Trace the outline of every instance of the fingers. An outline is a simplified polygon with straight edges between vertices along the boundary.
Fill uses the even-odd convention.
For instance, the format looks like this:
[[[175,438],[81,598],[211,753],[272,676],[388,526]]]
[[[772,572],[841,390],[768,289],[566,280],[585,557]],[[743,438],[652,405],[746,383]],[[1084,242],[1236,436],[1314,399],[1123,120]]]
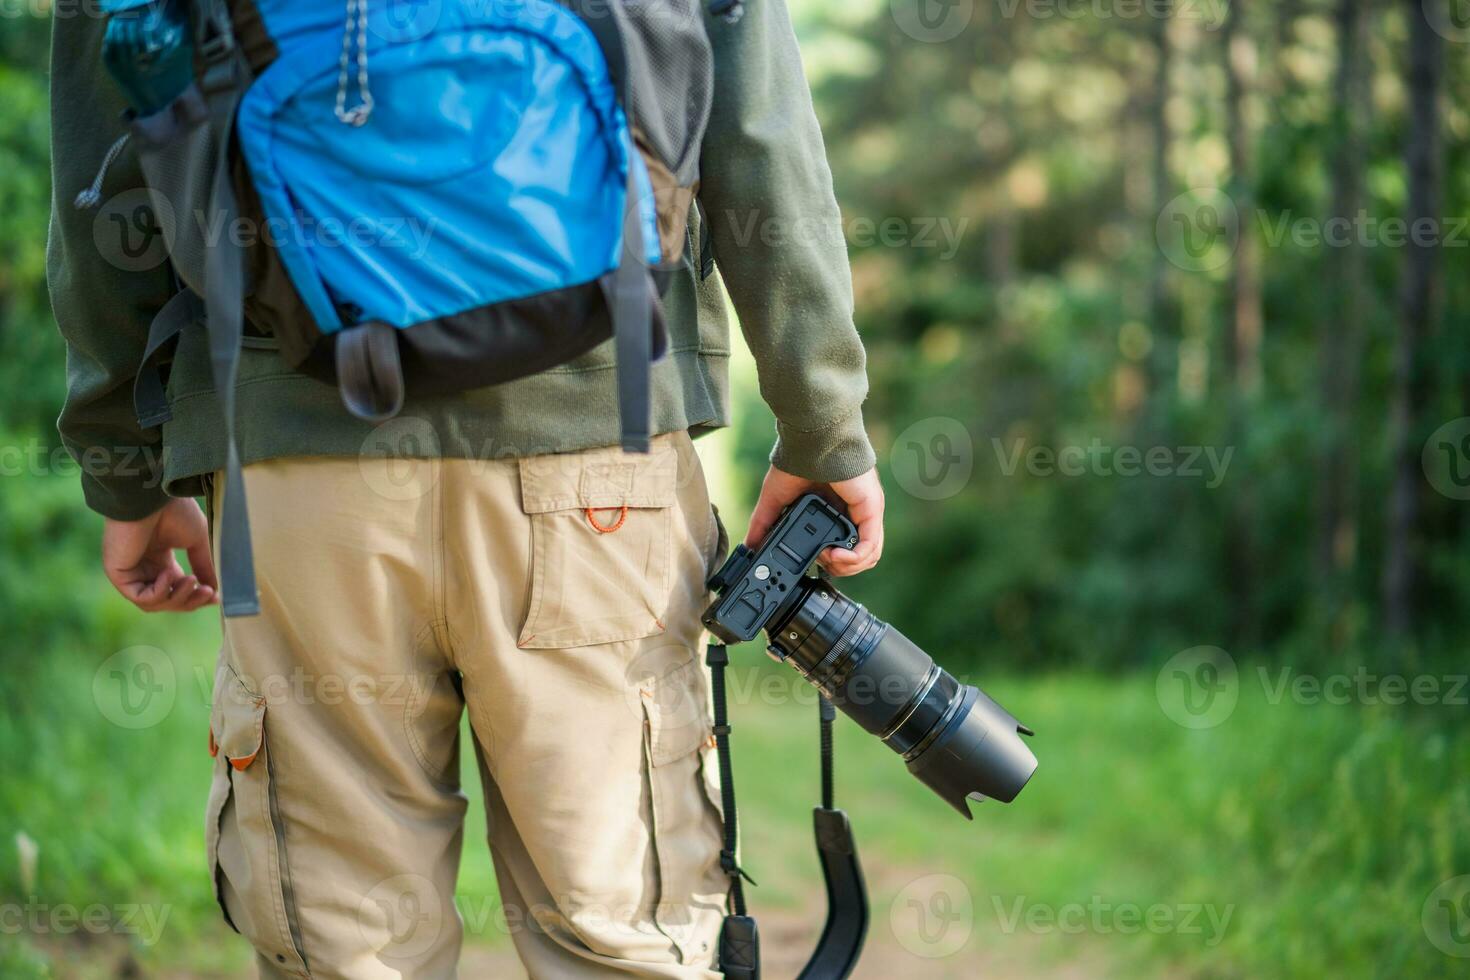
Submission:
[[[853,575],[875,566],[881,557],[883,546],[883,529],[881,511],[865,520],[860,520],[852,514],[858,529],[859,541],[853,549],[829,548],[819,557],[819,561],[830,574],[840,577]]]
[[[776,500],[763,490],[751,517],[745,541],[747,547],[756,548],[774,526],[784,504]]]
[[[771,467],[763,481],[760,495],[753,512],[745,541],[747,547],[756,548],[778,520],[783,509],[805,491],[816,485],[811,482]]]
[[[175,563],[162,569],[155,578],[130,581],[114,581],[114,585],[123,596],[143,612],[189,612],[217,601],[217,589],[200,583],[197,576],[184,574],[182,568]]]
[[[200,584],[196,576],[189,574],[176,582],[169,593],[161,598],[146,612],[173,612],[178,613],[191,611],[209,603],[213,597],[215,590]]]
[[[203,586],[208,588],[213,592],[217,592],[219,585],[212,554],[207,537],[203,540],[199,540],[189,546],[186,551],[191,570]]]
[[[144,612],[188,612],[218,601],[218,577],[209,547],[208,523],[197,503],[190,499],[178,498],[171,501],[150,517],[132,522],[109,520],[105,523],[103,538],[103,566],[108,579],[124,597]],[[186,574],[175,555],[175,548],[186,551],[192,572]]]
[[[854,479],[833,484],[833,490],[847,503],[849,517],[857,527],[859,540],[853,549],[832,548],[825,552],[818,561],[834,576],[850,576],[873,567],[881,557],[884,539],[883,523],[885,499],[875,470]]]
[[[121,572],[108,571],[108,576],[119,593],[141,610],[148,612],[155,611],[170,598],[175,586],[185,577],[181,568],[175,563],[168,563],[161,567],[156,575],[149,576],[148,570],[142,567]]]

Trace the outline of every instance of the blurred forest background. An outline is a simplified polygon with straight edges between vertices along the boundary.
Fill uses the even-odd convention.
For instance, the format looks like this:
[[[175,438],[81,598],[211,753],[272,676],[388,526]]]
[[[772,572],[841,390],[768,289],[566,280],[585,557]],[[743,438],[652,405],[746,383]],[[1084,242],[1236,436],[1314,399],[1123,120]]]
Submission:
[[[1039,730],[1040,775],[1013,807],[981,806],[977,826],[963,825],[910,781],[881,747],[844,730],[844,787],[876,894],[869,976],[1448,976],[1470,955],[1470,736],[1465,689],[1470,596],[1470,12],[1461,0],[792,0],[844,215],[873,387],[867,411],[890,501],[885,561],[850,591]],[[45,297],[47,1],[0,5],[0,447],[7,447],[0,501],[0,912],[0,957],[0,976],[236,976],[246,961],[213,916],[197,823],[208,771],[200,750],[214,622],[144,620],[109,593],[96,566],[98,520],[83,508],[74,476],[54,452],[64,361]],[[807,714],[762,702],[736,706],[746,848],[776,947],[809,943],[820,921],[804,813],[812,798]],[[752,500],[771,433],[748,360],[736,362],[741,424],[701,447],[735,515]],[[178,703],[142,731],[110,721],[94,682],[102,665],[157,655],[172,667]],[[26,925],[30,909],[97,903],[170,909],[163,937]],[[1199,906],[1229,920],[1218,929],[1124,928],[1117,909]],[[494,901],[488,862],[471,832],[462,895]],[[1068,909],[1101,906],[1077,931],[1055,925]],[[1435,694],[1391,697],[1392,678]],[[1321,693],[1344,677],[1344,699]]]

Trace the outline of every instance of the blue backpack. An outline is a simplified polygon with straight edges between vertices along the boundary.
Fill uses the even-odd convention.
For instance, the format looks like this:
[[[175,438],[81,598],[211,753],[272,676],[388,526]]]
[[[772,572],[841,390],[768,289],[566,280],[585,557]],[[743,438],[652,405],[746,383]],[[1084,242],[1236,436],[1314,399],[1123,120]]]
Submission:
[[[258,612],[240,462],[234,439],[234,389],[239,350],[248,333],[271,336],[287,365],[337,385],[347,410],[366,420],[385,420],[400,411],[406,390],[440,393],[499,383],[553,368],[615,337],[622,446],[646,452],[650,435],[649,366],[667,347],[658,297],[683,258],[712,86],[712,56],[699,0],[174,0],[186,6],[193,49],[194,83],[160,111],[132,119],[130,132],[151,192],[167,201],[174,218],[162,228],[181,290],[155,321],[134,395],[140,422],[151,427],[170,417],[158,367],[182,329],[204,322],[229,446],[220,532],[225,615]],[[145,6],[151,0],[110,0],[109,13]],[[733,0],[717,0],[717,16],[739,16]]]

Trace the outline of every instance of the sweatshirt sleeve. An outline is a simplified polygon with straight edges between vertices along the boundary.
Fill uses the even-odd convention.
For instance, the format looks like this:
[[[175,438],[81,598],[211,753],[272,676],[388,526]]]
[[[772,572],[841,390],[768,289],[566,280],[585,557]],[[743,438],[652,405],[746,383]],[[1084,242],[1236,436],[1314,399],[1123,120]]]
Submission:
[[[124,133],[122,98],[101,65],[100,48],[106,21],[95,16],[55,16],[52,23],[50,92],[52,207],[47,249],[47,275],[53,312],[66,346],[66,399],[57,423],[64,445],[79,467],[87,506],[107,517],[129,521],[150,515],[167,501],[162,484],[161,434],[138,427],[133,410],[132,389],[153,315],[169,297],[172,279],[159,246],[147,249],[145,237],[158,234],[149,221],[131,225],[128,219],[146,215],[126,206],[134,196],[143,204],[143,180],[134,154],[126,146],[111,163],[101,188],[101,207],[78,210],[73,203],[77,193],[90,186],[114,142]],[[140,245],[149,254],[136,260]]]
[[[770,459],[782,470],[822,483],[849,478],[873,468],[875,457],[863,426],[861,407],[867,393],[864,350],[854,325],[852,290],[845,239],[823,143],[785,0],[752,0],[738,22],[709,21],[716,68],[713,109],[701,156],[700,201],[709,227],[715,259],[756,362],[761,393],[777,419],[777,442]]]

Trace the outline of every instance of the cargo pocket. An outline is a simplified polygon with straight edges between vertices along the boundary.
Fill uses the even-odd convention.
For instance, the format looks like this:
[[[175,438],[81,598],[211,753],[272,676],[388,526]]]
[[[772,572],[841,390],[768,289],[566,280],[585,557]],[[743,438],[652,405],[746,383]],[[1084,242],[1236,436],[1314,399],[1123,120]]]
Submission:
[[[309,975],[303,949],[266,736],[267,701],[253,692],[227,663],[221,663],[217,671],[210,726],[209,750],[215,761],[206,830],[207,852],[218,901],[228,924],[246,937],[261,955],[282,970],[304,977]]]
[[[723,831],[719,809],[710,793],[706,753],[712,739],[699,662],[691,660],[658,679],[644,682],[640,692],[645,718],[645,766],[659,892],[654,910],[654,922],[679,951],[681,962],[705,961],[713,951],[708,946],[723,916],[724,876],[718,865]]]
[[[531,519],[532,543],[529,606],[517,644],[526,649],[558,649],[632,640],[661,632],[672,572],[673,514],[677,475],[677,451],[670,442],[656,443],[649,454],[626,454],[618,449],[529,457],[519,460],[523,510]]]

